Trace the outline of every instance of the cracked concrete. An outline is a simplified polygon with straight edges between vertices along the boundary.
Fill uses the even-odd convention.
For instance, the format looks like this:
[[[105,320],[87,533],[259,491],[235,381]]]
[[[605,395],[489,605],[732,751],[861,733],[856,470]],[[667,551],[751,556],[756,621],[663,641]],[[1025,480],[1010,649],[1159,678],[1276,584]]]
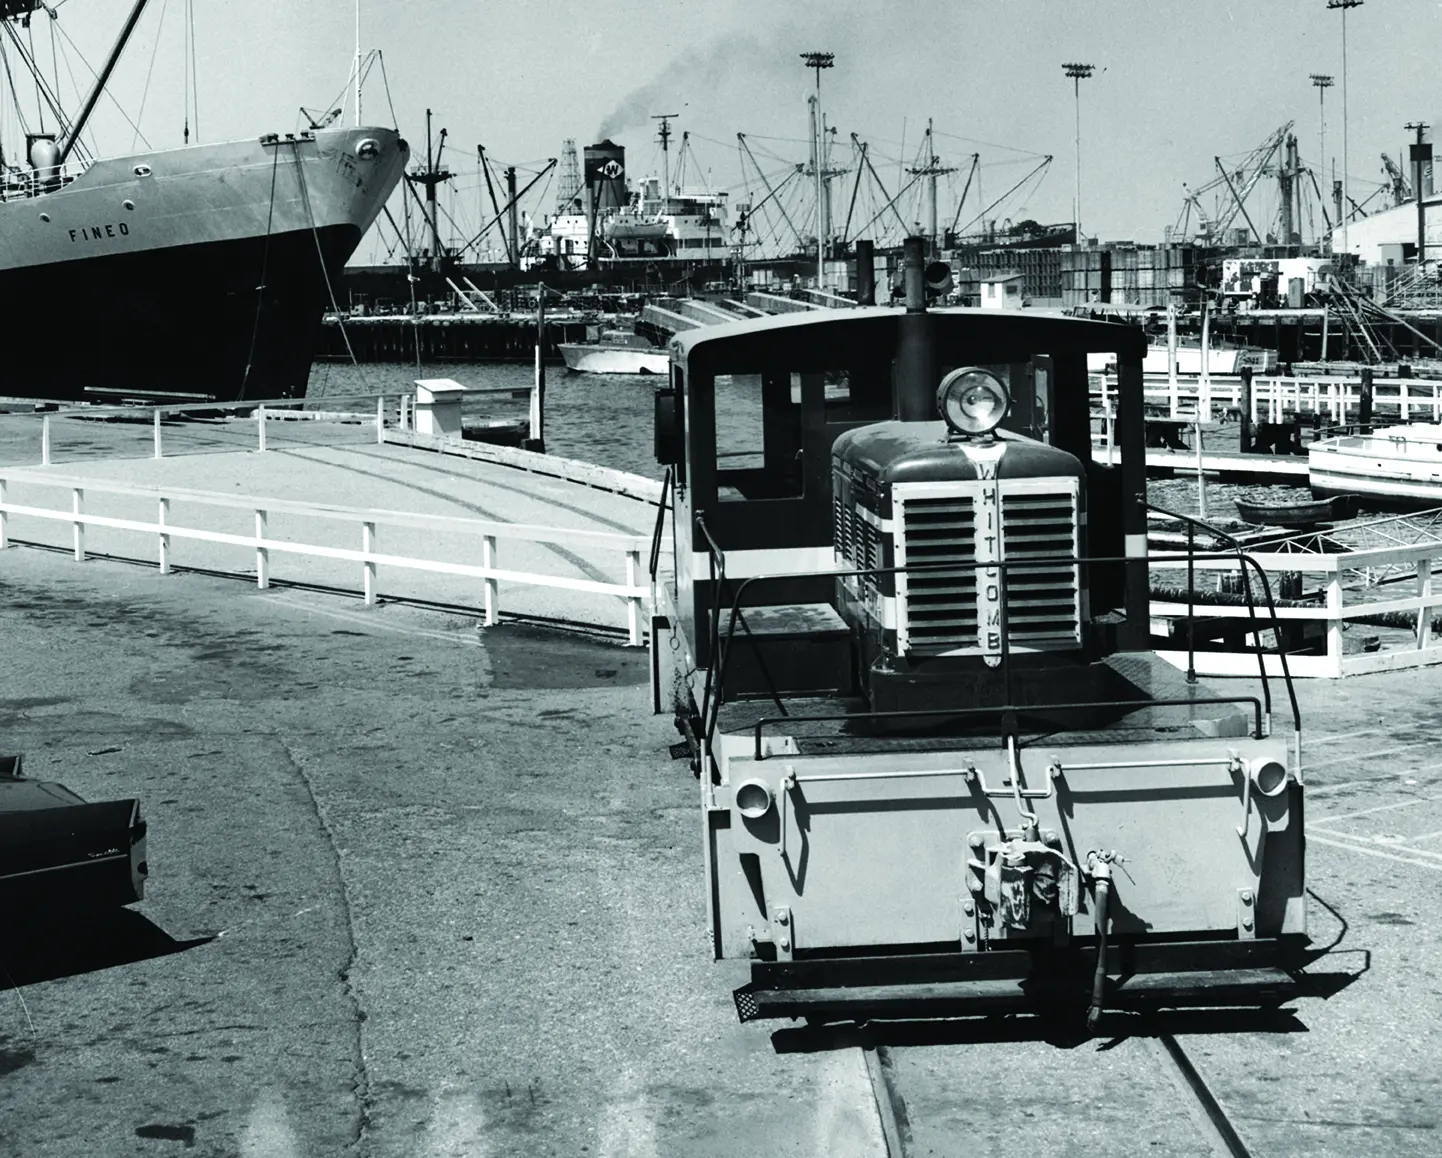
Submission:
[[[25,751],[28,768],[96,799],[138,794],[150,824],[151,881],[145,901],[104,927],[78,930],[60,917],[50,937],[0,940],[0,960],[20,988],[0,987],[0,1153],[46,1158],[169,1153],[275,1158],[523,1154],[805,1155],[867,1100],[864,1071],[846,1057],[775,1054],[767,1028],[737,1026],[730,994],[745,970],[709,960],[696,839],[696,781],[668,757],[669,722],[651,717],[644,652],[510,625],[484,632],[469,618],[295,590],[260,593],[224,580],[16,550],[0,552],[0,750]],[[847,1152],[872,1153],[859,1137]]]

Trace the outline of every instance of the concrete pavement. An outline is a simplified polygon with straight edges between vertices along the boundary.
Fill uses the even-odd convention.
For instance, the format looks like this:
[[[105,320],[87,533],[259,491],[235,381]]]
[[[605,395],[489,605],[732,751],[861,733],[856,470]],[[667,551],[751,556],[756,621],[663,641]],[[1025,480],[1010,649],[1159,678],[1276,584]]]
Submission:
[[[371,609],[319,592],[249,592],[223,580],[15,550],[0,553],[0,732],[5,750],[24,750],[31,774],[59,779],[89,798],[139,794],[150,823],[151,886],[135,913],[102,929],[7,937],[0,958],[19,990],[0,988],[0,1152],[34,1158],[174,1154],[276,1156],[878,1154],[864,1068],[855,1053],[778,1056],[765,1029],[737,1026],[729,992],[743,972],[709,962],[696,835],[696,781],[667,757],[670,724],[650,716],[643,653],[508,625],[482,633],[460,616],[395,605]]]

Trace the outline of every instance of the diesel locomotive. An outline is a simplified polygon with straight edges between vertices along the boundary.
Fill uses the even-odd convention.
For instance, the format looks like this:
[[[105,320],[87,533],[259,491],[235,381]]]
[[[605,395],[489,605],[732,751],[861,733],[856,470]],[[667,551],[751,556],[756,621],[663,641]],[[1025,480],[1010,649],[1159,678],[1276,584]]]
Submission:
[[[1291,726],[1272,729],[1272,686],[1206,688],[1154,654],[1150,629],[1141,329],[1031,310],[928,309],[919,239],[906,249],[904,306],[801,312],[693,330],[673,339],[670,383],[656,395],[656,455],[668,468],[671,517],[652,626],[654,708],[673,713],[701,787],[706,903],[714,956],[751,960],[751,981],[735,994],[740,1017],[897,1018],[1054,1007],[1087,1010],[1093,1026],[1104,1008],[1270,1004],[1289,996],[1306,929],[1300,726],[1288,680]],[[1117,456],[1102,463],[1093,458],[1087,354],[1109,353],[1117,364]],[[1237,565],[1256,594],[1258,635],[1265,622],[1265,577],[1238,552]]]

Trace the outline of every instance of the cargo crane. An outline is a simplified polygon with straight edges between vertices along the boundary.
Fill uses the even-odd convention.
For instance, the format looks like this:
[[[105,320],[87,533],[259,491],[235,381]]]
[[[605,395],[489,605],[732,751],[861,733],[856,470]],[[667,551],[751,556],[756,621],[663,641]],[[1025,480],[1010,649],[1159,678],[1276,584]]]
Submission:
[[[1380,158],[1389,181],[1393,207],[1399,207],[1412,199],[1412,194],[1409,183],[1403,171],[1385,152]]]
[[[1242,159],[1239,164],[1229,168],[1219,156],[1214,159],[1219,176],[1186,192],[1173,235],[1180,240],[1206,244],[1220,244],[1239,214],[1245,219],[1251,232],[1259,243],[1265,239],[1263,233],[1257,229],[1246,207],[1248,198],[1263,177],[1273,173],[1272,160],[1286,143],[1295,121],[1288,121]],[[1203,206],[1201,198],[1210,195],[1213,199],[1210,212]],[[1199,221],[1195,230],[1190,228],[1193,209]],[[1291,184],[1300,187],[1294,179]]]

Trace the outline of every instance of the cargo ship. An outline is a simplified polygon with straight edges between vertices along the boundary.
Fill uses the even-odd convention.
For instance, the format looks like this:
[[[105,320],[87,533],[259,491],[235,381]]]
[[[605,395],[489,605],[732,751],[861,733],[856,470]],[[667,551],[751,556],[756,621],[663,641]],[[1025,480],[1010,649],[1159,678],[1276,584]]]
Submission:
[[[239,400],[303,396],[324,312],[334,302],[341,272],[403,174],[410,151],[396,130],[377,127],[337,127],[85,161],[72,149],[145,4],[137,1],[83,110],[60,134],[28,134],[28,167],[7,166],[0,188],[0,309],[12,336],[0,376],[0,396],[58,400],[95,398]],[[0,20],[24,21],[40,0],[0,0]]]

